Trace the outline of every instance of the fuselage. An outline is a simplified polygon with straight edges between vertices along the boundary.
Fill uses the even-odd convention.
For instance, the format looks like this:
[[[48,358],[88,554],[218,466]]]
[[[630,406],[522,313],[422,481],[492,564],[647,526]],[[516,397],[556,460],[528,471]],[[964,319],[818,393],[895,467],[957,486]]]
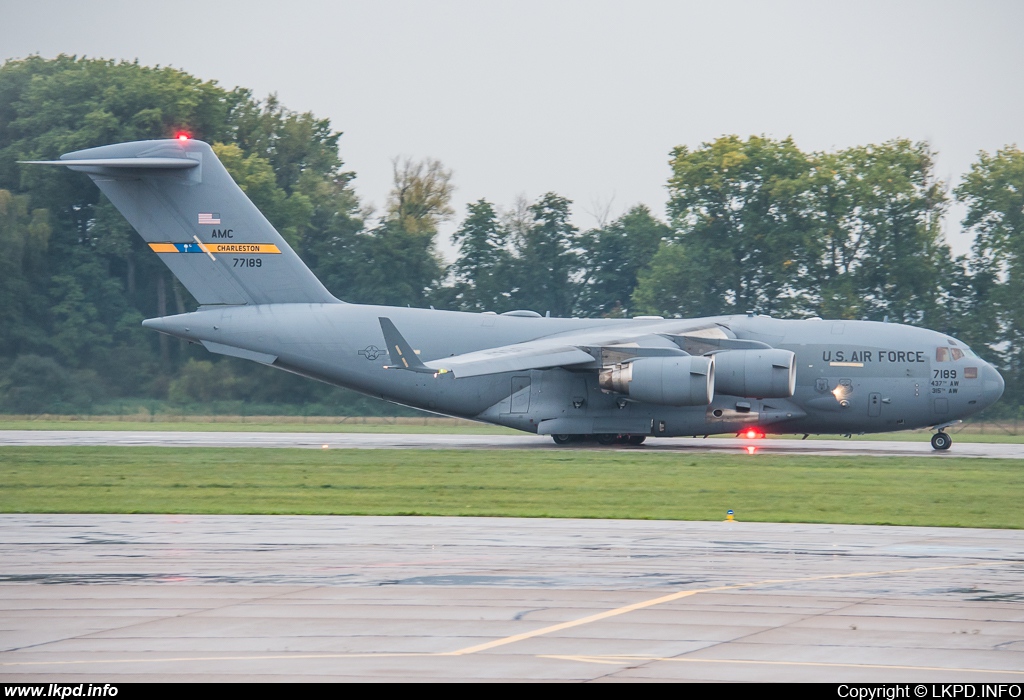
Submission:
[[[249,359],[408,406],[548,434],[636,433],[668,436],[734,433],[751,427],[766,433],[864,433],[939,426],[970,416],[999,399],[1004,383],[997,371],[957,340],[933,331],[897,324],[862,321],[784,320],[760,316],[727,316],[698,319],[574,319],[540,318],[348,304],[269,304],[202,308],[196,312],[146,321],[146,326],[205,345],[213,351]],[[462,378],[385,369],[389,359],[379,320],[390,317],[424,362],[565,333],[577,344],[615,345],[620,334],[624,343],[640,334],[677,335],[704,326],[723,329],[736,339],[761,342],[796,354],[796,387],[792,397],[772,399],[717,394],[708,406],[667,406],[638,402],[600,389],[595,368],[549,368]]]

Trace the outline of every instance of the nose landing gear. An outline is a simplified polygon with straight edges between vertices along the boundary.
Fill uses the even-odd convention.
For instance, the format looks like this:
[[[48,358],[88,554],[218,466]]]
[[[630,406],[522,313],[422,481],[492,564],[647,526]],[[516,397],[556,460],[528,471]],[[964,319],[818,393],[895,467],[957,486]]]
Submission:
[[[931,436],[931,445],[934,450],[939,451],[946,451],[952,446],[952,438],[946,433],[940,430]]]

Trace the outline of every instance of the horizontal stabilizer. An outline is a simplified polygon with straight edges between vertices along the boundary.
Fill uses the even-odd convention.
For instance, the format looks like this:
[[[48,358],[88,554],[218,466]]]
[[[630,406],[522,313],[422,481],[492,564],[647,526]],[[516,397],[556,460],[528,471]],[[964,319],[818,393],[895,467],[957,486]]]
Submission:
[[[74,167],[132,168],[147,169],[187,169],[199,166],[199,161],[188,158],[151,157],[153,158],[117,158],[95,159],[69,159],[53,161],[18,161],[23,164],[52,165]]]

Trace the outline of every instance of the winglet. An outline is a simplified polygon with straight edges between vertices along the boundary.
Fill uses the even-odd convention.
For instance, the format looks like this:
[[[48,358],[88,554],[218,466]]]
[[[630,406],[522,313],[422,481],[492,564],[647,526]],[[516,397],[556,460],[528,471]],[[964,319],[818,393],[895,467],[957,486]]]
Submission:
[[[385,369],[405,369],[416,372],[435,374],[436,370],[426,367],[416,354],[411,346],[400,333],[392,321],[386,317],[379,317],[379,320],[391,361],[390,365],[385,366]]]

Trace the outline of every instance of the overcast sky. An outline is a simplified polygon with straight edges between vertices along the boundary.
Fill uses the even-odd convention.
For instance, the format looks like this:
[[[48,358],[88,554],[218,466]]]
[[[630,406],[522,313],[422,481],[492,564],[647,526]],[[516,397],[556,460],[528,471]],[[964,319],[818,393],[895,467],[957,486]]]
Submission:
[[[954,184],[980,151],[1024,141],[1024,2],[687,2],[673,1],[339,1],[240,2],[176,0],[172,2],[0,0],[0,59],[64,53],[174,66],[227,87],[247,86],[260,96],[275,92],[287,108],[327,117],[343,135],[340,149],[363,201],[381,206],[389,189],[393,157],[435,157],[454,170],[459,217],[468,203],[482,197],[505,207],[520,193],[532,199],[550,190],[573,199],[577,225],[593,226],[593,214],[610,205],[612,217],[641,201],[664,216],[669,150],[680,143],[693,147],[723,134],[792,136],[803,150],[833,149],[902,137],[927,140],[938,153],[939,176]],[[964,253],[969,245],[954,222],[946,227],[953,249]]]

